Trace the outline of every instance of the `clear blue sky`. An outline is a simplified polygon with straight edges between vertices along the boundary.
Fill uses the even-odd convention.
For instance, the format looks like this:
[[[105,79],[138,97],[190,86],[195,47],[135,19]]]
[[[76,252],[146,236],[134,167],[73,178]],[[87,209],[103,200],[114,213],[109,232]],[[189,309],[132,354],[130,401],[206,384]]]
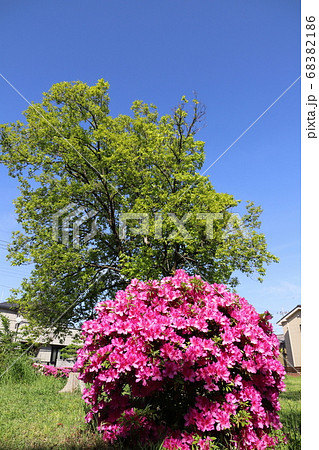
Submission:
[[[132,102],[137,99],[156,104],[161,114],[169,113],[183,95],[191,97],[194,90],[207,109],[206,126],[197,136],[206,142],[206,170],[287,88],[300,76],[300,3],[296,0],[231,0],[223,2],[214,0],[125,0],[86,1],[76,0],[43,2],[37,1],[24,2],[12,0],[1,4],[0,30],[1,48],[0,72],[28,101],[41,101],[42,93],[58,82],[79,80],[93,85],[100,77],[110,82],[111,110],[112,115],[128,113]],[[280,258],[280,263],[269,267],[264,284],[242,277],[238,292],[252,303],[260,313],[267,308],[274,316],[273,323],[280,318],[279,311],[289,311],[300,302],[300,80],[251,127],[207,173],[216,190],[232,194],[243,201],[252,200],[263,207],[262,230],[266,236],[270,251]],[[6,167],[0,167],[0,301],[5,301],[9,293],[9,287],[16,287],[24,274],[28,272],[26,268],[11,268],[5,258],[4,241],[10,241],[11,232],[17,228],[12,201],[18,194],[17,183],[7,176]],[[29,105],[0,77],[0,124],[21,119],[21,113]]]

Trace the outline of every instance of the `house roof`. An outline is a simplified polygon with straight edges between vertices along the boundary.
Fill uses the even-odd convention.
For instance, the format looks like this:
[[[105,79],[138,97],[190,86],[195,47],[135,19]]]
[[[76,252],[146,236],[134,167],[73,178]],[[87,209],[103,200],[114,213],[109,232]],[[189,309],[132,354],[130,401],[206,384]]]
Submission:
[[[12,312],[17,312],[18,308],[15,304],[7,302],[3,302],[1,303],[0,304],[0,310],[2,310]]]
[[[289,319],[296,311],[301,310],[301,305],[299,304],[284,316],[278,321],[277,320],[277,324],[281,325]]]

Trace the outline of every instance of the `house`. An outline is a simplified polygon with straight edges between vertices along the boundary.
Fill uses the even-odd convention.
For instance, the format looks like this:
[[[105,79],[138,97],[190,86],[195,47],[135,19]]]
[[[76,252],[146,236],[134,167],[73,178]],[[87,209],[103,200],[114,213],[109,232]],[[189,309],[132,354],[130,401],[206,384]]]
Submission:
[[[57,338],[52,335],[51,337],[45,339],[40,337],[34,347],[36,361],[43,364],[48,364],[60,367],[72,366],[74,362],[72,361],[62,359],[60,352],[64,347],[72,343],[79,330],[74,329],[70,329],[70,333],[66,336],[62,342]],[[24,324],[28,322],[19,313],[17,306],[7,302],[0,303],[0,314],[6,316],[10,321],[10,330],[16,332],[16,339],[22,343],[27,341],[26,339],[21,333]],[[1,328],[1,321],[0,326]]]
[[[283,327],[284,347],[285,353],[284,362],[286,366],[286,372],[297,372],[301,373],[301,305],[297,305],[297,306],[280,319],[277,324]]]

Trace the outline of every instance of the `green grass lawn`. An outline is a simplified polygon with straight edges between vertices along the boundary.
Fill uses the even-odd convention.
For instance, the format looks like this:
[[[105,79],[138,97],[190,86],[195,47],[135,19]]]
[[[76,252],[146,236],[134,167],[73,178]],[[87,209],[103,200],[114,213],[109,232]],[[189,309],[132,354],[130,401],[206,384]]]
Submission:
[[[107,447],[98,436],[92,434],[84,422],[84,409],[80,394],[58,393],[66,383],[66,380],[42,376],[38,376],[32,383],[24,384],[0,383],[0,450],[54,449],[58,450],[85,449],[102,449]],[[281,401],[282,409],[280,413],[284,428],[289,440],[286,445],[277,448],[281,450],[300,450],[300,378],[286,377],[287,391],[281,394]]]
[[[301,377],[286,376],[286,392],[281,393],[280,397],[281,409],[280,413],[281,421],[283,424],[283,430],[288,439],[287,445],[280,447],[280,450],[299,450],[301,447],[301,436],[300,432],[301,426]]]
[[[99,449],[104,447],[100,438],[91,434],[84,422],[84,408],[80,393],[58,393],[66,383],[66,379],[57,379],[40,375],[30,384],[0,383],[0,450],[26,449]]]

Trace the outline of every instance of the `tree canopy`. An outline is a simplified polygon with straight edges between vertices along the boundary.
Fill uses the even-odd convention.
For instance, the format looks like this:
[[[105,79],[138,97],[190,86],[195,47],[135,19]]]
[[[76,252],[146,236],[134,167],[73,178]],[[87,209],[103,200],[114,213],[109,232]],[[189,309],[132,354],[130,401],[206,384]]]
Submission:
[[[189,102],[184,96],[172,113],[159,117],[156,106],[146,104],[139,100],[133,103],[130,115],[111,116],[109,108],[109,84],[101,79],[93,87],[79,81],[57,83],[44,95],[41,103],[33,103],[24,113],[25,123],[19,121],[0,126],[1,162],[8,167],[10,176],[18,178],[21,195],[15,201],[17,219],[23,230],[15,232],[9,250],[9,257],[13,265],[34,264],[31,276],[23,281],[20,289],[14,291],[11,301],[16,301],[24,314],[34,326],[53,327],[59,332],[93,316],[93,306],[103,298],[113,296],[116,291],[125,287],[131,278],[146,280],[171,275],[179,267],[191,274],[198,273],[209,282],[224,283],[234,287],[237,283],[236,270],[251,276],[254,272],[261,280],[265,273],[265,266],[278,259],[268,251],[265,236],[259,232],[261,208],[247,201],[247,211],[240,224],[233,220],[232,210],[240,203],[231,194],[216,192],[208,178],[200,174],[204,161],[204,142],[195,139],[205,112],[204,107],[195,99]]]

